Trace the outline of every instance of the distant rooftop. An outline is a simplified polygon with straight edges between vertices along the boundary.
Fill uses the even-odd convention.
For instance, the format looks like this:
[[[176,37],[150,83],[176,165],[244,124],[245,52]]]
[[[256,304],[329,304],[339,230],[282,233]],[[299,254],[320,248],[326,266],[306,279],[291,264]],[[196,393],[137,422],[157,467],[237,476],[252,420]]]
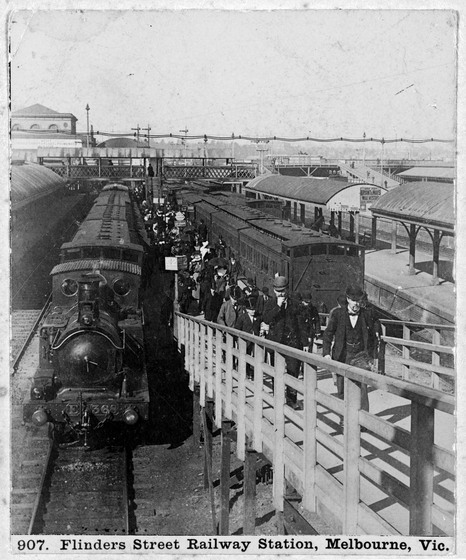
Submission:
[[[35,104],[24,108],[20,109],[12,113],[12,117],[18,118],[19,117],[55,117],[60,116],[67,117],[71,117],[78,120],[72,113],[61,113],[44,106],[40,104]]]

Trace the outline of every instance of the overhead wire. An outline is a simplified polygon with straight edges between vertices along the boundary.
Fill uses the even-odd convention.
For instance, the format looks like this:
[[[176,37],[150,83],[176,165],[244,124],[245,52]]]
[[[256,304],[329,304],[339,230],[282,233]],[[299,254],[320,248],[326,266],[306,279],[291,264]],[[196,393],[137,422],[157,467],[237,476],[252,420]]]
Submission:
[[[196,140],[202,140],[206,142],[210,140],[219,141],[231,141],[238,140],[249,141],[255,143],[267,143],[271,141],[292,142],[311,142],[328,143],[341,142],[360,143],[375,142],[386,144],[402,142],[416,144],[432,142],[445,143],[454,143],[455,139],[436,138],[432,137],[428,138],[390,138],[370,137],[366,136],[361,138],[337,136],[329,138],[322,138],[307,136],[291,137],[275,136],[260,136],[238,135],[234,134],[224,135],[197,134],[189,135],[174,133],[163,133],[159,134],[139,134],[139,139],[169,139]],[[135,138],[134,132],[120,133],[100,131],[94,131],[94,135],[108,137],[122,137]],[[25,132],[35,134],[39,132],[43,134],[56,134],[56,131],[50,131],[46,130],[40,131],[36,129],[32,130],[27,130],[17,129],[13,132]],[[87,133],[80,133],[84,135]]]

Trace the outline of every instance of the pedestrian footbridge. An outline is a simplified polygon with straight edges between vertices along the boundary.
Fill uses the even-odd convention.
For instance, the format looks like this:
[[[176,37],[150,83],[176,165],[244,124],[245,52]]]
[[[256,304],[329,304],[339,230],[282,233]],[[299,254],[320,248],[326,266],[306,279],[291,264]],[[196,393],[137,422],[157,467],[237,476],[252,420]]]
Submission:
[[[191,389],[198,391],[201,413],[208,404],[213,408],[214,425],[220,429],[226,420],[233,422],[236,430],[238,459],[245,461],[250,450],[260,453],[273,465],[273,505],[278,514],[283,513],[290,488],[297,493],[308,519],[318,519],[335,534],[358,535],[420,535],[453,536],[455,520],[454,396],[443,391],[333,361],[197,318],[177,313],[175,334],[189,375]],[[285,356],[297,357],[303,364],[301,377],[297,379],[285,373]],[[345,377],[345,400],[337,399],[332,377],[335,373]],[[292,408],[286,404],[285,387],[296,389],[300,406]],[[361,383],[368,384],[370,413],[361,410]],[[222,507],[222,516],[228,509],[228,490]],[[409,365],[404,351],[404,366]]]

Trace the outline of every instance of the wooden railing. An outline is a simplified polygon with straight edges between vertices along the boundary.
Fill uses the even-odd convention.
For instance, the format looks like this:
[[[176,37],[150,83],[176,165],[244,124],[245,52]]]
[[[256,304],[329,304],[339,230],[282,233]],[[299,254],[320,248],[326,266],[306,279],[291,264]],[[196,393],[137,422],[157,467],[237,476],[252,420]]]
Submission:
[[[378,369],[380,373],[392,375],[396,373],[392,368],[386,367],[388,348],[397,354],[395,361],[399,364],[400,376],[404,381],[425,385],[444,392],[454,393],[456,376],[454,365],[454,343],[455,327],[443,325],[425,324],[395,320],[381,320],[382,333],[378,359]]]
[[[223,420],[235,421],[237,433],[237,456],[242,461],[245,457],[246,441],[271,461],[274,472],[273,487],[274,505],[277,512],[283,512],[286,480],[302,497],[302,505],[307,511],[316,513],[344,535],[370,534],[454,535],[454,477],[455,457],[452,450],[434,441],[434,431],[438,423],[451,423],[453,431],[454,398],[450,395],[330,360],[213,323],[176,313],[176,331],[180,351],[184,354],[185,368],[189,374],[191,390],[199,386],[201,408],[208,399],[214,401],[215,424],[219,429]],[[383,391],[391,405],[403,412],[404,421],[410,418],[410,429],[384,419],[385,415],[392,417],[390,410],[373,414],[361,410],[361,383],[367,384],[371,391]],[[298,358],[303,364],[302,380],[285,374],[287,356]],[[331,373],[345,377],[345,397],[342,401],[332,394]],[[285,393],[287,387],[295,389],[304,410],[295,410],[286,404]],[[345,428],[341,431],[337,425],[342,416]],[[269,358],[274,353],[274,367]]]

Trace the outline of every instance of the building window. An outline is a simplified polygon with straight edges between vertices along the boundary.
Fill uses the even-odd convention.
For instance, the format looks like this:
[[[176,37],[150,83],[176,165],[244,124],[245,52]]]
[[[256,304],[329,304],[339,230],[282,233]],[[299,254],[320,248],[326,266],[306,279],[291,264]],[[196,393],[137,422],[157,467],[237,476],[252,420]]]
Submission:
[[[49,130],[58,131],[58,126],[55,124],[50,125],[49,128],[48,126]]]
[[[66,122],[63,123],[64,128],[67,128],[68,127],[68,123]]]
[[[40,126],[38,124],[35,124],[31,125],[30,129],[32,130],[35,129],[33,130],[37,129],[40,129]]]
[[[19,124],[15,124],[12,126],[12,130],[20,130],[20,128]]]

